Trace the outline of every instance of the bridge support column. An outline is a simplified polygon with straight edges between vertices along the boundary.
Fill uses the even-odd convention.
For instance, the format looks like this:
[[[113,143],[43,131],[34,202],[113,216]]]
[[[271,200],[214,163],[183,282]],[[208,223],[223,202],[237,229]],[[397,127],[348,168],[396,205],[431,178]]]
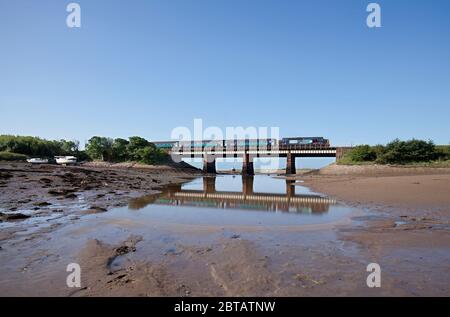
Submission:
[[[215,174],[216,173],[216,169],[215,158],[212,156],[207,156],[205,155],[203,159],[203,171],[206,173],[211,173]]]
[[[242,181],[243,193],[246,197],[246,195],[252,195],[253,193],[254,176],[247,176],[243,175],[242,177]]]
[[[287,174],[296,174],[295,156],[294,154],[291,154],[290,151],[287,155],[286,173]]]
[[[289,198],[295,196],[295,181],[290,180],[286,180],[286,193]]]
[[[216,182],[216,177],[204,177],[203,180],[203,188],[204,192],[209,193],[214,193],[216,190],[215,186]]]
[[[167,189],[168,191],[173,193],[174,192],[179,192],[183,189],[182,188],[181,184],[171,184],[167,186]]]
[[[245,153],[243,157],[242,174],[243,175],[254,175],[253,157],[247,153]]]

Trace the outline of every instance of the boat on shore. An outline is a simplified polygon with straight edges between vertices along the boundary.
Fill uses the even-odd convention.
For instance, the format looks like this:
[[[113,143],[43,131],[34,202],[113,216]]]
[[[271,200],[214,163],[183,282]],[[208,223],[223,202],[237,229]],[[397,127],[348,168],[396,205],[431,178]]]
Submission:
[[[77,158],[74,156],[55,156],[56,163],[58,164],[65,165],[76,164],[77,162]]]
[[[48,164],[49,162],[49,160],[48,159],[38,158],[31,158],[26,160],[28,161],[26,162],[33,164]]]

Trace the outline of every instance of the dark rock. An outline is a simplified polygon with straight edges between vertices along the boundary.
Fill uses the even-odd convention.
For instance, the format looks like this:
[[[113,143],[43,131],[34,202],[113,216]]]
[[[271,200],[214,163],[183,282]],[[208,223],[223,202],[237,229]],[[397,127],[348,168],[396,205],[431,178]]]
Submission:
[[[116,248],[115,252],[117,257],[118,256],[123,255],[131,252],[135,252],[136,251],[136,247],[132,246],[128,246],[124,245],[117,248]]]
[[[42,207],[52,205],[51,203],[45,202],[37,202],[32,205]]]
[[[10,214],[4,214],[4,213],[0,215],[0,216],[2,219],[7,221],[12,220],[21,220],[26,219],[31,217],[31,216],[20,213]]]
[[[106,212],[107,210],[107,209],[102,207],[96,206],[91,206],[90,209],[96,210],[102,212]]]

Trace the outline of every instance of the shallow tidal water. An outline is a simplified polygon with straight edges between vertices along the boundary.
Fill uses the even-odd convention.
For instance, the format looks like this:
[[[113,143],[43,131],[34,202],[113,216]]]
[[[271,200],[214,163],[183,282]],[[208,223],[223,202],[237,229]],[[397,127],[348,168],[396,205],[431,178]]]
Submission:
[[[321,252],[332,250],[341,250],[343,244],[335,238],[334,225],[349,224],[355,210],[338,203],[333,199],[319,193],[315,193],[298,183],[265,175],[250,177],[220,175],[216,177],[202,177],[185,183],[164,188],[160,194],[146,196],[131,200],[127,206],[112,209],[107,212],[83,216],[54,230],[46,239],[36,240],[31,248],[22,249],[21,258],[15,257],[15,248],[8,248],[14,261],[8,261],[0,271],[0,275],[7,278],[0,283],[1,288],[15,283],[14,294],[28,294],[30,290],[26,281],[19,277],[24,271],[33,273],[33,283],[44,286],[49,280],[64,281],[66,263],[77,262],[80,254],[90,240],[97,240],[112,246],[119,245],[131,237],[139,237],[136,252],[117,258],[111,265],[112,270],[122,270],[128,261],[143,261],[149,263],[166,263],[172,270],[180,272],[203,257],[188,255],[202,248],[206,250],[220,250],[231,241],[245,241],[245,245],[259,254],[270,256],[271,265],[281,267],[287,262],[300,265],[305,259],[301,252],[321,245]],[[64,282],[57,285],[65,292]],[[354,249],[345,251],[353,253]]]
[[[199,178],[185,184],[169,187],[161,195],[144,197],[130,201],[128,207],[115,209],[108,213],[108,217],[117,217],[138,220],[142,223],[158,223],[162,225],[179,225],[253,227],[297,226],[311,224],[322,224],[334,222],[348,215],[352,211],[347,207],[339,204],[333,199],[317,193],[311,192],[308,188],[283,179],[279,179],[264,175],[249,177],[222,175],[223,176]]]
[[[84,216],[74,223],[57,230],[55,241],[61,242],[71,237],[71,242],[67,241],[69,248],[90,239],[97,239],[110,243],[118,243],[131,235],[143,236],[143,240],[152,243],[141,243],[140,255],[161,254],[174,249],[176,244],[204,245],[222,238],[242,238],[257,242],[265,247],[282,243],[292,244],[299,240],[298,236],[302,236],[302,243],[314,242],[334,239],[333,226],[339,224],[349,224],[355,209],[339,204],[333,199],[321,194],[312,192],[308,188],[286,180],[264,175],[249,177],[226,175],[198,178],[188,182],[163,189],[162,194],[145,196],[131,200],[127,206],[113,209],[103,213]],[[305,231],[317,231],[321,233],[305,235]]]

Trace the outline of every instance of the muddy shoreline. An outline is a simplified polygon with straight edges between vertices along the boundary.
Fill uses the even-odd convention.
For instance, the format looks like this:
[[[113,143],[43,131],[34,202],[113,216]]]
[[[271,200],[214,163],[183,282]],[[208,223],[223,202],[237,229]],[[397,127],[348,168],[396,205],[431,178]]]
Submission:
[[[80,166],[34,165],[23,163],[0,163],[0,222],[15,223],[11,228],[3,229],[0,234],[0,241],[8,239],[15,233],[26,229],[32,221],[34,227],[53,218],[67,218],[71,220],[75,220],[84,215],[106,212],[110,209],[127,205],[131,199],[159,193],[161,189],[171,184],[177,184],[185,182],[202,175],[200,171],[193,169],[169,166],[163,166],[156,168],[137,167],[133,164],[116,164],[90,163]],[[24,226],[19,224],[25,221]]]
[[[416,175],[391,176],[355,175],[300,175],[292,178],[316,191],[334,197],[353,208],[352,217],[339,222],[308,228],[264,228],[257,230],[243,226],[228,229],[221,226],[177,226],[169,228],[154,226],[147,228],[140,219],[109,217],[107,210],[127,205],[131,199],[159,192],[165,186],[185,182],[201,175],[198,171],[172,167],[140,169],[130,166],[113,166],[97,165],[78,167],[32,166],[17,164],[0,164],[0,203],[3,225],[0,237],[0,296],[337,296],[450,296],[450,272],[449,205],[446,194],[450,174]],[[83,269],[82,288],[67,289],[65,265],[70,262],[79,263]],[[383,274],[382,288],[374,289],[366,287],[366,265],[372,262],[380,263]],[[388,199],[393,192],[397,206]],[[417,186],[421,188],[422,195],[416,195]],[[25,215],[9,218],[13,214]]]

